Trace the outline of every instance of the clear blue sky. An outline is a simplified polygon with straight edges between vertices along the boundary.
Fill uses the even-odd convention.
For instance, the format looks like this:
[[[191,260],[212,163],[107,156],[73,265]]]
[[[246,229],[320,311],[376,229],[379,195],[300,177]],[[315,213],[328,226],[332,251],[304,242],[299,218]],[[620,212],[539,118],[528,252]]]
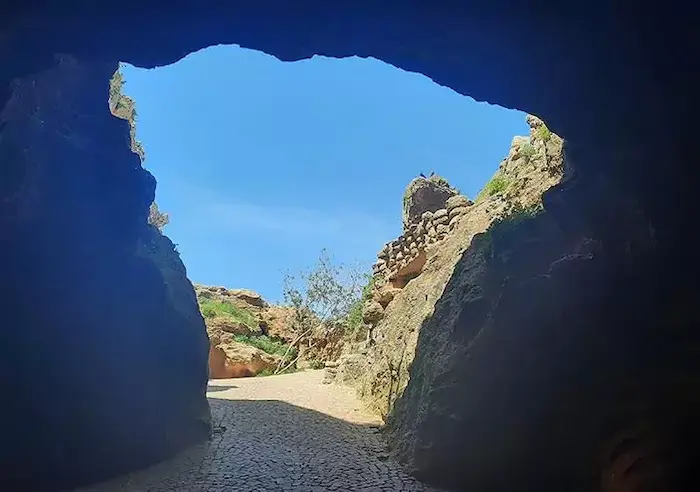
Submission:
[[[164,231],[177,245],[193,282],[256,290],[272,302],[281,298],[283,272],[298,272],[312,266],[322,248],[328,248],[336,262],[372,265],[381,246],[401,233],[401,201],[404,188],[418,173],[435,171],[472,198],[482,188],[507,153],[513,135],[527,135],[525,114],[472,100],[436,84],[423,75],[407,72],[375,59],[317,57],[299,62],[282,62],[266,54],[233,46],[216,46],[190,55],[176,64],[152,70],[124,66],[125,92],[135,99],[138,113],[137,133],[146,150],[145,166],[158,178],[156,200],[162,210],[170,213],[171,221]]]

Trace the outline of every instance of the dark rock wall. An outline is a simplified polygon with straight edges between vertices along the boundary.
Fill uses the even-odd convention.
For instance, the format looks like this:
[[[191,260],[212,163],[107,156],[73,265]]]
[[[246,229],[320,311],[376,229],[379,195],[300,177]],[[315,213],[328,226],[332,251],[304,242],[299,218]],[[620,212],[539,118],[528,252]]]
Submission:
[[[553,188],[544,195],[545,212],[521,223],[504,223],[475,238],[458,265],[433,314],[422,326],[408,386],[392,414],[390,440],[394,450],[419,478],[461,490],[597,490],[609,457],[601,455],[616,435],[630,431],[635,446],[642,437],[631,428],[641,422],[662,437],[665,444],[649,451],[632,448],[625,474],[648,487],[652,479],[643,474],[656,467],[665,469],[659,478],[665,487],[638,490],[673,490],[697,453],[700,370],[698,355],[697,314],[691,311],[679,316],[680,297],[657,270],[659,249],[651,224],[632,199],[602,183],[573,180]],[[594,208],[606,209],[610,219],[604,223],[592,213]]]
[[[25,472],[51,480],[95,477],[153,459],[189,440],[199,415],[205,413],[206,339],[203,326],[195,331],[170,304],[162,275],[153,262],[133,252],[143,233],[155,183],[129,150],[128,124],[110,116],[105,98],[116,59],[147,67],[171,63],[190,52],[217,43],[238,43],[291,61],[317,54],[373,56],[424,75],[474,98],[536,114],[568,142],[567,155],[579,176],[549,195],[544,229],[530,242],[525,230],[508,257],[522,259],[514,264],[492,263],[479,294],[457,275],[421,339],[411,382],[397,412],[395,424],[407,437],[393,440],[399,452],[423,477],[455,483],[505,484],[508,477],[551,477],[554,482],[582,473],[609,406],[595,406],[605,381],[622,381],[642,367],[655,376],[679,340],[684,347],[697,347],[695,221],[694,136],[685,119],[696,98],[693,16],[665,4],[664,11],[641,16],[635,3],[588,2],[573,13],[497,1],[490,13],[452,3],[392,7],[358,2],[231,2],[175,4],[166,9],[153,0],[120,2],[119,15],[99,3],[67,2],[48,8],[45,1],[28,0],[0,15],[0,200],[0,309],[3,388],[1,464],[19,478]],[[599,245],[594,258],[574,256],[586,238]],[[546,422],[562,433],[542,440]],[[642,401],[671,401],[648,396]]]
[[[4,178],[0,206],[2,275],[0,280],[3,393],[0,454],[3,481],[26,487],[41,479],[55,486],[93,479],[151,462],[208,435],[208,408],[205,397],[208,343],[202,319],[187,318],[174,307],[159,267],[137,250],[154,232],[146,222],[156,182],[141,166],[139,157],[130,151],[128,122],[113,117],[107,109],[108,81],[116,67],[114,63],[82,64],[70,56],[57,56],[53,68],[13,81],[11,98],[1,112],[0,152]]]

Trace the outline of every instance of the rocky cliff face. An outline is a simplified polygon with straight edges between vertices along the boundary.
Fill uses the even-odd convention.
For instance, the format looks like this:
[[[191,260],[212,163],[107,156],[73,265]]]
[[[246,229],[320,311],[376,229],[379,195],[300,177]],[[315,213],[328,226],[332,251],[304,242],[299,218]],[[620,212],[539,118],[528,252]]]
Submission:
[[[138,155],[142,163],[145,161],[146,155],[142,144],[136,137],[136,120],[137,116],[135,103],[133,99],[123,93],[123,87],[124,81],[121,71],[118,69],[110,80],[109,93],[109,99],[108,101],[110,110],[114,116],[126,120],[129,124],[130,149]],[[169,215],[160,211],[156,203],[152,202],[149,209],[148,223],[154,226],[162,232],[164,227],[169,223]]]
[[[155,188],[155,179],[141,167],[139,157],[129,150],[129,125],[108,112],[108,81],[117,67],[111,63],[84,65],[71,56],[56,56],[53,69],[14,80],[10,99],[0,112],[0,153],[4,167],[0,202],[1,250],[5,265],[0,285],[3,313],[12,313],[11,325],[23,328],[3,331],[3,374],[19,374],[41,380],[42,391],[17,381],[7,380],[4,422],[14,422],[3,430],[3,471],[15,470],[1,481],[23,489],[45,488],[44,478],[54,487],[87,481],[154,461],[208,436],[209,425],[206,392],[208,342],[183,266],[173,251],[172,244],[146,223]],[[27,422],[27,409],[33,409],[31,419]]]
[[[455,273],[455,269],[476,235],[487,230],[494,221],[534,214],[541,206],[541,194],[560,180],[563,172],[562,139],[547,130],[541,120],[528,115],[531,132],[528,137],[515,137],[507,156],[490,182],[475,203],[454,191],[440,195],[442,201],[431,199],[433,210],[412,218],[402,236],[386,245],[380,252],[374,268],[374,286],[371,298],[365,306],[365,321],[371,325],[369,347],[363,348],[365,355],[347,354],[336,369],[338,380],[357,385],[360,394],[372,409],[387,417],[391,414],[395,402],[403,393],[409,381],[409,370],[416,354],[416,346],[423,322],[433,314],[435,307]],[[430,178],[420,178],[409,185],[404,203],[420,203],[428,186],[417,186],[417,182],[429,182]],[[471,274],[475,275],[484,268],[483,262],[473,262]],[[455,190],[442,178],[438,178],[442,189]],[[421,197],[409,198],[415,190]]]
[[[210,378],[228,378],[247,377],[275,371],[289,366],[293,370],[312,366],[337,359],[342,349],[344,330],[321,326],[309,333],[300,332],[294,321],[296,311],[290,307],[267,303],[258,293],[245,289],[228,289],[224,287],[199,285],[195,287],[211,343],[209,359]]]
[[[191,379],[178,380],[168,363],[198,343],[188,336],[174,339],[168,329],[173,312],[163,303],[163,285],[148,262],[131,260],[133,241],[143,226],[154,185],[128,150],[128,129],[108,114],[103,95],[118,59],[146,68],[168,64],[206,46],[236,43],[290,61],[314,56],[370,56],[424,76],[477,100],[538,113],[567,140],[566,155],[576,174],[544,195],[544,209],[556,228],[542,237],[542,244],[577,235],[599,246],[592,267],[560,277],[555,286],[568,301],[564,310],[549,303],[532,303],[527,328],[543,326],[551,343],[540,355],[566,383],[550,389],[550,379],[525,388],[507,413],[486,397],[475,413],[456,414],[447,401],[442,412],[450,435],[445,446],[429,446],[420,469],[440,480],[492,479],[490,485],[513,479],[502,490],[543,490],[550,476],[567,474],[565,465],[584,463],[585,474],[570,474],[567,486],[550,487],[556,491],[618,487],[620,475],[644,486],[648,462],[671,466],[670,476],[697,479],[698,407],[676,397],[698,393],[698,267],[695,235],[697,218],[696,140],[688,111],[697,97],[695,59],[689,55],[697,31],[693,16],[662,8],[650,16],[635,16],[631,1],[617,9],[601,8],[595,17],[569,5],[557,10],[556,20],[520,3],[499,4],[485,17],[474,16],[456,2],[440,10],[407,2],[394,9],[364,2],[312,2],[302,10],[294,3],[226,2],[172,4],[164,17],[159,1],[139,0],[119,7],[135,14],[128,21],[98,3],[66,2],[54,8],[43,2],[18,2],[0,17],[2,68],[0,76],[0,198],[0,256],[4,262],[0,285],[3,392],[1,415],[3,486],[42,476],[51,487],[72,479],[88,480],[115,469],[158,458],[165,429],[189,430],[191,422],[182,400],[195,392]],[[497,450],[503,439],[488,441],[488,432],[508,430],[512,412],[556,425],[540,427],[528,443],[533,482],[524,482],[510,473],[519,456]],[[493,364],[487,354],[503,346],[483,347],[479,371],[470,371],[471,383],[498,396],[507,377],[526,373],[521,364]],[[640,383],[609,429],[601,429],[598,408],[615,400],[623,381]],[[438,382],[427,368],[410,379],[416,382],[425,373],[426,396],[455,388],[466,394],[459,371]],[[426,405],[406,414],[402,430],[424,429],[419,443],[426,444],[435,412]],[[81,60],[83,75],[57,83],[55,53],[71,53]],[[584,441],[605,432],[606,448],[618,446],[607,458],[570,454]],[[634,430],[637,422],[672,444],[634,462],[640,444],[653,443]],[[588,385],[576,419],[566,419],[558,402]],[[130,340],[146,338],[165,362],[149,364]],[[670,361],[687,377],[670,395],[650,388],[676,385],[665,371]],[[643,408],[672,401],[681,412],[668,414]],[[692,486],[666,481],[666,490],[698,490]],[[430,350],[434,325],[417,344]],[[151,409],[161,419],[143,426]],[[412,367],[424,367],[421,348]],[[409,384],[410,402],[422,401]],[[485,448],[495,460],[480,461]],[[203,376],[205,363],[192,363]],[[593,376],[606,385],[589,385]],[[524,324],[511,319],[513,331]],[[128,399],[135,393],[153,398]],[[593,478],[586,488],[581,476]]]
[[[698,408],[686,373],[693,349],[680,349],[681,330],[672,330],[669,339],[658,345],[653,369],[637,352],[626,349],[631,328],[642,353],[654,350],[652,331],[638,305],[659,303],[659,293],[648,288],[647,273],[633,270],[655,247],[654,231],[635,203],[620,190],[610,188],[604,181],[583,183],[563,157],[561,141],[535,118],[527,117],[532,131],[528,138],[515,137],[508,156],[496,174],[497,191],[488,198],[481,196],[435,255],[434,264],[399,292],[376,328],[376,347],[368,352],[372,360],[386,359],[384,371],[371,370],[379,363],[368,364],[359,380],[361,393],[377,408],[388,407],[389,437],[393,451],[420,478],[451,487],[509,490],[517,483],[534,483],[553,490],[567,489],[570,477],[577,476],[582,489],[613,483],[608,490],[625,490],[633,483],[649,484],[667,480],[670,464],[684,451],[672,449],[682,432],[676,422],[688,422],[684,408]],[[649,465],[626,472],[623,480],[614,473],[643,458]],[[632,325],[614,327],[604,321],[623,315]],[[510,464],[506,475],[499,473],[505,462]],[[625,224],[624,231],[611,224]],[[564,167],[564,180],[558,183]]]
[[[447,199],[458,194],[457,190],[450,186],[448,182],[442,177],[436,175],[432,175],[426,178],[422,176],[413,180],[407,187],[404,194],[402,218],[403,222],[404,230],[420,221],[423,216],[426,212],[431,213],[443,209]]]

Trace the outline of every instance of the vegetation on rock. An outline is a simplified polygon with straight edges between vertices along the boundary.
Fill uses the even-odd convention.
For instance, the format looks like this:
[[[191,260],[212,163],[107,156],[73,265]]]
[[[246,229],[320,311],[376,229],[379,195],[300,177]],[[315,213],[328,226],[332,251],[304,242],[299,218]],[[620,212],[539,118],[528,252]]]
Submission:
[[[485,186],[482,190],[477,196],[476,200],[479,201],[486,197],[490,197],[496,194],[506,190],[510,183],[509,179],[501,173],[497,172]]]
[[[200,309],[205,319],[209,319],[219,317],[224,317],[229,318],[234,321],[239,322],[253,329],[257,327],[259,323],[251,313],[232,304],[227,302],[221,302],[208,299],[202,299],[200,302]]]
[[[357,267],[335,264],[328,251],[323,249],[316,264],[313,268],[296,276],[286,275],[284,279],[284,295],[285,303],[292,311],[293,315],[290,321],[293,332],[299,334],[294,343],[300,345],[300,357],[305,355],[308,360],[321,360],[335,359],[342,349],[345,337],[357,333],[362,325],[361,315],[358,319],[358,308],[361,312],[363,290],[370,281],[370,276]]]
[[[170,219],[168,214],[160,211],[156,203],[154,201],[150,207],[149,211],[148,222],[151,225],[155,227],[161,232],[163,232],[164,227],[168,224]]]
[[[123,93],[123,88],[125,81],[119,68],[110,80],[109,91],[109,106],[113,115],[127,121],[129,125],[130,139],[131,150],[138,155],[141,161],[144,162],[146,157],[144,148],[140,141],[136,138],[136,125],[137,113],[134,100]],[[152,202],[149,210],[148,223],[157,228],[161,233],[169,221],[169,215],[160,211],[156,203]]]
[[[542,193],[560,181],[563,170],[563,151],[560,137],[542,130],[543,124],[538,118],[527,117],[531,131],[528,137],[514,137],[507,155],[492,178],[485,186],[474,204],[466,197],[458,195],[446,196],[442,202],[435,200],[434,211],[427,210],[397,239],[383,247],[373,268],[374,274],[372,293],[364,303],[364,318],[371,323],[367,345],[349,346],[333,371],[331,380],[354,385],[367,405],[385,419],[393,418],[396,403],[402,399],[409,382],[415,385],[416,369],[411,369],[419,339],[429,338],[436,348],[421,363],[438,374],[447,361],[458,360],[464,349],[460,342],[446,342],[453,330],[441,330],[440,326],[460,320],[460,336],[467,338],[481,329],[477,317],[489,304],[482,301],[484,288],[481,281],[488,266],[507,261],[522,228],[529,228],[536,234],[539,221],[532,227],[524,225],[542,213]],[[474,306],[474,319],[449,314],[438,320],[433,320],[430,333],[423,333],[426,325],[435,315],[438,305],[447,304],[461,306],[466,303]],[[405,403],[414,409],[423,404],[429,405],[432,397],[416,388],[417,400]],[[419,177],[408,188],[414,191],[424,186],[428,179]],[[453,279],[460,264],[460,279]]]
[[[289,362],[295,359],[297,355],[297,350],[281,341],[273,339],[266,335],[235,335],[234,338],[238,342],[247,344],[259,349],[271,355],[276,355],[282,357]]]
[[[360,298],[354,302],[348,313],[347,324],[349,335],[356,335],[364,324],[363,319],[363,306],[372,296],[376,281],[376,277],[367,274],[368,280],[362,290]]]
[[[535,155],[536,151],[536,150],[532,144],[528,143],[524,143],[521,148],[520,150],[521,154],[527,158],[528,159]]]
[[[244,290],[232,290],[221,287],[196,286],[199,305],[211,339],[211,360],[218,368],[212,377],[233,377],[278,374],[294,371],[299,366],[311,368],[322,368],[325,362],[336,358],[342,349],[346,335],[358,332],[361,325],[362,291],[368,292],[372,285],[369,276],[358,269],[335,264],[327,251],[323,249],[316,265],[311,269],[296,276],[287,275],[284,279],[285,306],[270,305],[256,293]],[[275,364],[251,351],[240,350],[239,343],[251,347],[274,358]]]
[[[297,321],[305,323],[301,328],[309,328],[308,323],[316,324],[345,323],[348,315],[361,296],[363,284],[367,281],[367,275],[355,268],[334,264],[331,256],[325,248],[320,254],[316,264],[310,271],[300,273],[297,277],[287,274],[284,280],[284,298],[286,303],[301,314],[312,312],[313,316],[307,316]]]
[[[550,140],[552,133],[544,123],[536,130],[536,135],[546,143]]]

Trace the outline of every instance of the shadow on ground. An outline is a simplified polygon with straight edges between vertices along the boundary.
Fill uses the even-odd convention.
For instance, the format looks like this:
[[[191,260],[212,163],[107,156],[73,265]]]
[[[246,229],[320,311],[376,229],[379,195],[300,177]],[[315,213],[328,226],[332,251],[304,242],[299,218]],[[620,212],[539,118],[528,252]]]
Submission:
[[[388,458],[383,438],[374,426],[353,424],[315,411],[295,406],[282,401],[260,400],[253,401],[220,399],[214,397],[210,399],[214,428],[221,429],[209,442],[190,448],[173,459],[140,471],[93,486],[80,489],[80,492],[135,491],[163,492],[176,490],[229,491],[327,491],[332,490],[375,491],[379,490],[414,491],[432,490],[409,477],[396,462]]]
[[[232,385],[215,385],[209,384],[207,387],[207,393],[224,391],[230,389],[238,389],[238,386]]]

